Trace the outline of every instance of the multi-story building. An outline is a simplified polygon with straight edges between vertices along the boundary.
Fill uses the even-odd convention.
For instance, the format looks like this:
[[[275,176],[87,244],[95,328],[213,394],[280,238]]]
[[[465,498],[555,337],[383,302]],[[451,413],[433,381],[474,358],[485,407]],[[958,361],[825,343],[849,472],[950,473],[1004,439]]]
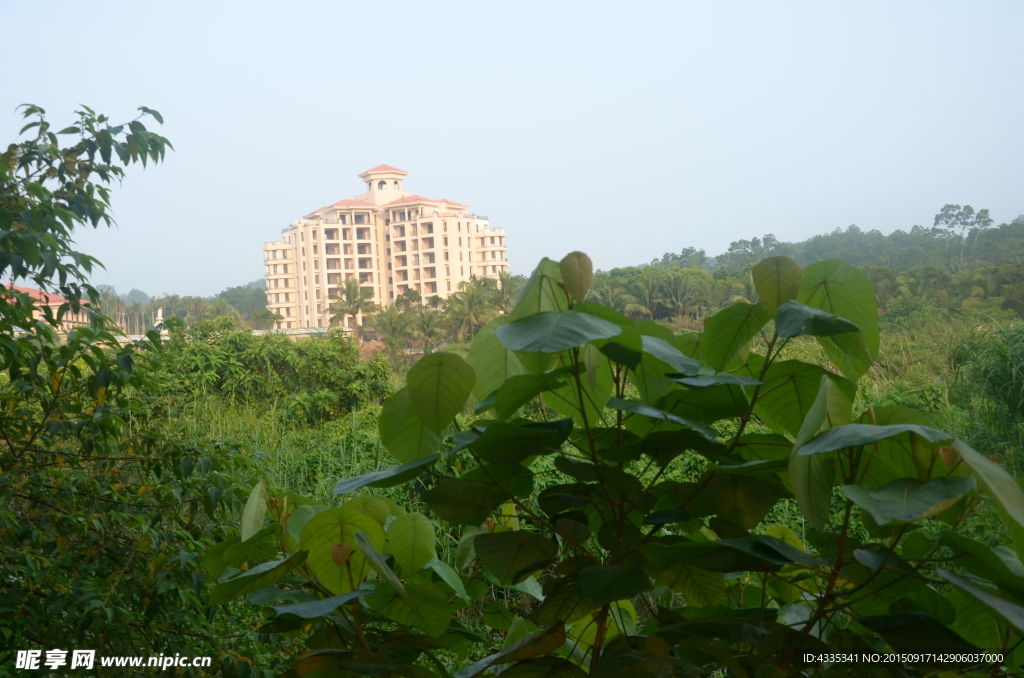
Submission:
[[[487,217],[468,212],[470,207],[445,199],[428,199],[402,189],[407,172],[387,165],[380,165],[358,175],[366,183],[366,193],[317,209],[284,229],[281,240],[263,244],[267,287],[267,308],[283,317],[275,328],[328,327],[331,315],[329,309],[345,280],[357,280],[374,293],[370,302],[385,307],[393,303],[396,296],[412,288],[425,299],[435,295],[445,298],[459,289],[459,285],[473,276],[495,278],[508,269],[504,228],[492,228]]]

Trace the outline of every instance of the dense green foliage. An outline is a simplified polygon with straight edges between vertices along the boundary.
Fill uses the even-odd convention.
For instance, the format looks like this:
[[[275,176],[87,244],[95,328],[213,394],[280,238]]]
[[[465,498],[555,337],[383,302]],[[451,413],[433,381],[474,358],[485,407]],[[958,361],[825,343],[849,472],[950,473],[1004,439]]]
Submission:
[[[101,294],[84,282],[96,260],[70,249],[73,229],[110,223],[108,212],[109,184],[124,177],[114,158],[125,164],[161,160],[169,143],[137,120],[113,126],[106,117],[84,108],[73,126],[53,134],[40,108],[29,106],[23,110],[35,135],[7,148],[0,160],[0,274],[17,282],[27,279],[33,287],[63,295],[70,300],[56,311],[35,307],[30,296],[0,287],[0,404],[0,627],[0,663],[5,673],[12,666],[14,649],[83,647],[106,653],[200,653],[196,643],[214,637],[202,592],[203,576],[192,563],[204,538],[216,538],[221,532],[219,514],[232,505],[235,465],[248,463],[229,448],[156,435],[134,423],[140,402],[135,394],[159,388],[151,376],[162,369],[162,348],[157,334],[133,345],[120,346],[105,317],[92,312],[92,324],[58,338],[59,319],[68,311],[97,307]],[[62,149],[58,135],[78,138]],[[159,114],[142,108],[143,114],[160,120]]]
[[[334,330],[315,340],[252,334],[259,287],[232,288],[215,299],[125,299],[85,282],[96,260],[71,250],[73,229],[108,222],[106,186],[124,172],[110,161],[161,160],[168,142],[135,122],[119,127],[85,109],[65,149],[36,108],[35,137],[7,149],[0,167],[0,274],[70,298],[56,315],[11,290],[0,290],[0,638],[0,673],[8,673],[14,649],[96,648],[101,655],[210,654],[219,675],[410,676],[753,675],[848,675],[851,665],[804,662],[803,653],[901,650],[996,651],[1004,662],[942,663],[948,674],[1004,675],[1022,662],[1024,494],[999,463],[1018,473],[1024,422],[1014,262],[981,259],[979,243],[1009,227],[984,230],[986,214],[951,205],[936,221],[951,257],[916,271],[780,256],[773,238],[736,246],[749,260],[709,270],[699,251],[646,268],[594,274],[585,254],[542,263],[530,279],[472,280],[447,302],[406,295],[386,313],[360,305],[358,287],[334,308],[340,322],[360,312],[407,375],[395,386],[386,359],[363,360],[350,333]],[[98,309],[121,321],[135,300],[148,306],[129,327],[142,334],[162,307],[170,335],[125,343]],[[86,304],[93,325],[59,335],[59,314]],[[898,675],[925,675],[940,665],[909,661]]]
[[[250,330],[237,328],[231,318],[222,316],[218,319],[201,321],[187,331],[181,322],[170,322],[171,336],[167,350],[171,372],[168,376],[169,393],[187,397],[215,395],[261,407],[281,406],[285,416],[309,422],[331,419],[364,403],[382,401],[390,391],[390,369],[383,357],[364,362],[357,346],[339,330],[331,330],[325,337],[297,342],[278,334],[254,335]]]
[[[859,382],[877,360],[881,338],[874,292],[864,273],[837,259],[802,267],[787,256],[764,259],[751,272],[759,302],[738,301],[708,318],[703,331],[677,335],[651,321],[635,320],[585,299],[591,278],[575,252],[560,263],[543,260],[509,314],[492,320],[476,336],[466,359],[446,352],[420,359],[380,415],[380,437],[400,466],[339,482],[334,491],[346,501],[335,509],[259,484],[252,491],[238,539],[209,552],[212,568],[237,567],[261,543],[271,561],[249,571],[224,574],[214,596],[218,603],[246,594],[273,610],[264,630],[292,633],[306,644],[292,671],[300,675],[447,675],[445,649],[465,657],[467,641],[489,643],[462,622],[476,616],[507,630],[499,648],[459,662],[458,678],[502,669],[510,675],[579,676],[702,675],[723,669],[733,675],[795,675],[828,667],[804,655],[891,649],[907,652],[997,652],[1003,658],[942,662],[926,658],[901,661],[908,676],[939,669],[1017,667],[1024,630],[1024,494],[1004,469],[908,407],[856,403]],[[453,564],[436,560],[436,529],[425,519],[366,489],[390,487],[415,477],[439,527],[462,534]],[[491,588],[520,590],[541,602],[499,622]],[[971,537],[993,510],[1002,520],[1006,545],[994,548]],[[789,349],[811,341],[827,355],[826,367],[793,358]],[[778,519],[794,503],[804,520],[799,534]]]

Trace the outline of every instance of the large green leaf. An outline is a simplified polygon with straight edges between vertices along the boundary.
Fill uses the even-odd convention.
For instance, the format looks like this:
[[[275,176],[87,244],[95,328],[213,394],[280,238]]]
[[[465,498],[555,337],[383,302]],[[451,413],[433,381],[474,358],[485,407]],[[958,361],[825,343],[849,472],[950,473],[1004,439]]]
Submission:
[[[844,492],[851,501],[870,512],[879,526],[884,526],[896,523],[907,523],[933,516],[955,504],[961,497],[974,490],[976,484],[973,478],[934,479],[924,482],[909,478],[902,478],[880,488],[870,488],[853,485],[844,485]]]
[[[640,331],[637,323],[611,308],[592,302],[584,302],[574,306],[575,310],[588,314],[617,325],[621,329],[620,333],[608,339],[594,340],[592,344],[614,362],[625,365],[631,369],[635,369],[640,361],[643,348]]]
[[[520,662],[503,671],[501,675],[505,678],[587,678],[587,674],[579,667],[567,659],[553,656],[543,656]]]
[[[210,605],[222,605],[236,598],[270,585],[284,578],[292,568],[302,564],[306,560],[307,552],[303,550],[294,553],[285,559],[263,563],[238,574],[217,585],[211,593],[209,599]]]
[[[601,604],[597,601],[583,596],[573,578],[564,577],[559,579],[550,580],[544,587],[545,598],[543,602],[534,612],[534,616],[538,622],[550,624],[558,622],[569,624],[581,619],[591,612],[600,608]]]
[[[474,370],[467,362],[457,355],[446,353],[433,353],[423,357],[410,369],[407,379],[409,396],[414,410],[422,422],[430,429],[441,434],[462,409],[471,393],[475,380]]]
[[[507,494],[489,489],[477,483],[461,479],[445,479],[422,495],[423,501],[440,517],[450,523],[457,525],[479,525],[489,516],[491,512],[507,499]]]
[[[827,376],[835,381],[835,385],[853,401],[854,389],[850,383],[818,366],[793,360],[773,362],[765,373],[754,410],[774,432],[797,436],[819,392],[822,376]],[[760,372],[763,361],[762,356],[751,354],[746,367],[755,375]],[[745,387],[748,393],[752,393],[754,387]]]
[[[566,255],[559,263],[559,268],[562,280],[566,290],[576,303],[580,303],[584,301],[589,291],[593,276],[593,267],[589,256],[582,252],[575,251]]]
[[[496,335],[503,346],[510,350],[528,352],[556,353],[583,345],[589,341],[610,338],[620,334],[622,328],[612,323],[588,314],[570,310],[558,312],[541,312],[512,321],[498,328]]]
[[[852,423],[830,429],[800,448],[798,454],[806,456],[863,446],[893,437],[905,435],[916,435],[933,444],[938,444],[951,441],[954,436],[939,430],[925,426],[913,424],[906,424],[883,426]]]
[[[703,359],[716,371],[723,371],[726,367],[768,321],[771,317],[763,304],[734,303],[720,311],[706,321],[702,341]]]
[[[417,512],[410,512],[394,519],[389,525],[387,533],[392,555],[405,574],[411,574],[418,570],[435,558],[436,554],[436,540],[433,526],[427,517]]]
[[[414,410],[408,388],[403,388],[392,395],[385,403],[379,419],[378,429],[381,441],[389,452],[400,462],[409,463],[433,455],[440,446],[441,436],[422,421]]]
[[[696,375],[702,366],[701,362],[687,356],[667,340],[654,336],[642,335],[642,343],[644,352],[656,358],[670,367],[670,372],[689,376]]]
[[[334,612],[340,606],[360,596],[365,596],[368,592],[364,590],[356,590],[344,594],[311,601],[270,606],[276,612],[275,619],[286,618],[315,619]]]
[[[454,674],[454,678],[475,678],[494,665],[524,660],[553,652],[562,646],[566,639],[564,624],[555,624],[547,628],[540,630],[525,636],[500,652],[485,657],[472,664],[461,669]]]
[[[429,566],[445,584],[447,584],[457,595],[468,603],[474,602],[468,594],[462,579],[454,569],[447,564],[435,557],[430,561]]]
[[[515,464],[484,464],[463,474],[460,479],[480,484],[486,488],[506,497],[528,498],[532,494],[534,483],[534,472],[522,464]]]
[[[803,272],[801,266],[794,260],[786,256],[773,256],[765,259],[758,263],[752,271],[755,288],[761,301],[771,316],[775,317],[777,308],[798,295]]]
[[[414,583],[405,585],[405,596],[389,587],[380,587],[366,598],[368,604],[384,616],[396,622],[413,628],[434,637],[440,637],[448,628],[451,621],[452,606],[448,601],[448,596],[438,587],[431,583]]]
[[[671,557],[671,552],[666,549],[656,549],[649,551],[645,570],[655,581],[683,593],[690,605],[702,607],[710,607],[724,602],[728,596],[728,587],[723,574],[703,569],[685,561],[680,561]]]
[[[794,300],[790,300],[777,309],[776,318],[776,329],[779,336],[789,338],[804,335],[823,337],[859,331],[858,327],[853,323],[843,318],[806,305]]]
[[[566,295],[558,285],[562,282],[560,264],[544,257],[532,273],[521,293],[516,305],[509,316],[509,320],[515,320],[536,313],[550,311],[559,311],[567,308],[568,302]]]
[[[240,537],[243,542],[250,538],[262,529],[267,510],[266,482],[261,478],[251,491],[242,512],[241,523],[241,533]]]
[[[581,594],[605,604],[618,600],[628,600],[651,590],[652,585],[647,575],[640,566],[624,563],[615,563],[611,564],[597,564],[582,568],[577,577],[577,583]]]
[[[714,617],[665,626],[658,630],[656,634],[663,637],[672,645],[677,644],[687,636],[693,636],[701,638],[722,638],[730,641],[754,644],[762,642],[768,633],[761,619],[737,617]]]
[[[565,382],[560,380],[557,376],[549,375],[538,376],[530,375],[518,375],[509,378],[498,390],[495,400],[494,409],[496,419],[503,421],[515,414],[520,408],[542,392],[564,386]]]
[[[903,434],[873,443],[866,467],[861,478],[861,484],[870,486],[879,487],[902,477],[916,477],[925,481],[931,477],[954,475],[966,476],[968,471],[962,463],[953,471],[943,463],[933,464],[932,452],[920,437]],[[879,426],[904,425],[919,425],[932,428],[932,422],[924,414],[903,406],[873,406],[861,415],[855,423],[868,424]]]
[[[466,360],[474,370],[476,377],[473,394],[478,401],[482,401],[489,395],[501,387],[508,378],[526,373],[527,369],[516,354],[503,346],[496,336],[497,329],[512,319],[508,316],[500,316],[488,323],[478,331],[471,344]]]
[[[860,624],[880,634],[891,647],[898,652],[910,652],[973,653],[979,650],[929,615],[917,612],[900,612],[885,615],[863,616],[857,620]]]
[[[676,389],[666,394],[662,410],[686,419],[708,424],[724,419],[743,416],[748,408],[747,398],[739,386],[726,384],[697,390],[689,389]]]
[[[584,362],[579,385],[571,374],[566,377],[567,384],[544,396],[545,404],[556,412],[566,417],[571,417],[576,424],[582,427],[585,420],[591,427],[599,426],[604,414],[604,404],[612,393],[613,379],[610,361],[605,355],[599,352],[591,354],[597,357],[596,361]],[[558,355],[559,369],[565,368],[574,369],[569,352],[565,352]]]
[[[938,544],[949,547],[953,552],[954,558],[971,574],[991,582],[1020,601],[1024,601],[1024,576],[1012,570],[1005,560],[990,548],[976,541],[951,532],[944,535]]]
[[[815,455],[810,457],[797,454],[798,450],[821,430],[849,423],[852,413],[852,402],[829,376],[822,376],[818,394],[803,423],[794,443],[788,465],[790,487],[804,515],[816,529],[822,530],[830,517],[831,499],[836,473],[836,455]]]
[[[1020,487],[1001,465],[985,457],[960,440],[956,440],[953,445],[978,482],[987,500],[994,505],[1013,539],[1015,548],[1019,555],[1024,553],[1024,493]]]
[[[804,269],[798,300],[807,305],[844,318],[857,326],[859,331],[827,337],[819,337],[818,340],[831,360],[848,379],[855,380],[868,371],[879,352],[878,308],[876,298],[871,284],[864,273],[839,259],[831,259],[810,265]]]
[[[746,530],[754,529],[781,498],[789,494],[777,478],[767,477],[755,477],[742,474],[720,473],[716,471],[708,471],[715,476],[708,481],[701,483],[702,487],[688,502],[685,508],[699,517],[716,515],[737,525]]]
[[[952,574],[941,567],[935,570],[937,575],[990,609],[1024,635],[1024,608],[1004,598],[999,597],[972,583],[966,579]]]
[[[629,412],[633,414],[682,426],[701,433],[708,441],[715,441],[718,433],[710,427],[700,422],[689,420],[659,409],[635,402],[614,397],[607,400],[607,407],[612,409]]]
[[[337,482],[334,488],[333,495],[335,496],[352,492],[365,486],[380,488],[391,487],[415,478],[429,466],[438,460],[440,455],[435,454],[395,467],[362,475]]]
[[[516,584],[535,570],[544,567],[557,553],[557,546],[549,539],[528,531],[519,530],[507,532],[481,534],[475,538],[474,545],[479,561],[503,584]]]
[[[352,507],[339,507],[323,511],[312,517],[303,529],[300,538],[300,546],[309,552],[308,566],[324,586],[333,593],[342,594],[352,590],[369,574],[369,566],[355,539],[356,532],[365,531],[378,550],[383,548],[385,541],[384,531],[375,519]],[[345,563],[341,566],[337,565],[332,555],[332,549],[339,543],[346,544],[351,550]]]
[[[477,439],[469,445],[482,460],[492,463],[507,464],[521,462],[533,455],[557,452],[572,430],[572,419],[566,419],[549,422],[537,422],[520,426],[502,422],[491,423]]]

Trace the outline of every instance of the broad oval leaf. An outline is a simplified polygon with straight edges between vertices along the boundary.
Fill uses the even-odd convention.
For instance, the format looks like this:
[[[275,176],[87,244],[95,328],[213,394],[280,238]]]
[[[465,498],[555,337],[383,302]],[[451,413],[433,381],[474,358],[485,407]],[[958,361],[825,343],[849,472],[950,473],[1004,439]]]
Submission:
[[[291,616],[303,619],[314,619],[329,614],[342,605],[358,597],[367,595],[368,591],[358,590],[331,597],[310,601],[268,606],[275,610],[276,617]]]
[[[720,311],[707,320],[703,334],[701,346],[704,360],[716,371],[724,370],[743,348],[771,318],[763,304],[734,303]]]
[[[409,463],[433,455],[440,446],[441,440],[439,433],[432,430],[422,421],[413,408],[408,388],[403,388],[391,396],[385,403],[379,419],[378,429],[381,440],[387,450],[400,462]]]
[[[686,419],[670,413],[643,404],[614,397],[609,399],[606,407],[668,422],[689,428],[698,432],[708,440],[717,441],[717,431],[702,423]]]
[[[482,534],[477,536],[474,541],[474,546],[478,559],[502,584],[516,584],[535,570],[545,566],[557,553],[557,548],[551,540],[542,536],[522,530],[506,532]]]
[[[577,583],[581,594],[605,604],[618,600],[626,600],[651,590],[652,586],[650,579],[641,567],[625,563],[591,565],[584,568],[577,575]]]
[[[438,587],[431,583],[413,583],[405,586],[405,596],[389,587],[380,587],[366,598],[368,604],[384,616],[394,621],[416,629],[433,637],[440,637],[448,628],[451,621],[452,606],[448,601],[448,596]]]
[[[776,330],[780,337],[789,338],[804,335],[821,337],[859,331],[859,327],[853,323],[836,315],[808,306],[792,299],[778,308],[776,318]]]
[[[830,517],[832,490],[835,483],[836,469],[836,455],[801,456],[796,452],[820,431],[849,423],[852,415],[852,402],[831,378],[823,374],[817,396],[806,416],[792,448],[788,466],[790,487],[803,513],[816,529],[822,530]]]
[[[589,341],[610,338],[620,334],[621,330],[617,325],[588,314],[575,311],[548,312],[534,314],[508,323],[498,328],[496,335],[503,346],[510,350],[525,352],[556,353],[579,346]]]
[[[301,565],[307,559],[307,552],[303,550],[294,553],[286,559],[263,563],[238,574],[217,585],[211,593],[209,599],[210,605],[222,605],[237,597],[241,596],[268,586],[284,578],[293,566]]]
[[[855,424],[851,423],[828,430],[815,439],[801,447],[797,453],[806,456],[866,445],[907,433],[919,436],[930,443],[937,444],[951,441],[954,437],[947,433],[927,426],[910,424],[900,425],[879,426],[868,424]]]
[[[299,540],[301,548],[309,551],[308,566],[326,588],[336,594],[342,594],[355,589],[370,571],[363,551],[353,550],[343,567],[337,566],[332,557],[332,549],[336,543],[344,543],[355,549],[359,548],[354,538],[357,532],[364,530],[378,549],[384,548],[385,536],[383,529],[375,519],[352,508],[339,507],[325,510],[312,517],[303,529]]]
[[[863,272],[840,259],[830,259],[810,265],[804,269],[798,301],[810,306],[844,318],[857,326],[859,331],[827,337],[817,337],[830,359],[848,379],[855,380],[867,372],[878,355],[879,348],[878,312],[877,301],[871,283]]]
[[[241,541],[246,541],[262,529],[267,510],[266,481],[261,478],[251,491],[242,512],[241,523]]]
[[[592,341],[594,346],[614,362],[625,365],[631,369],[636,369],[640,362],[643,348],[641,334],[636,322],[630,319],[613,309],[593,302],[586,301],[573,307],[576,311],[586,313],[617,325],[622,331],[610,339]]]
[[[441,434],[462,409],[470,395],[475,381],[475,374],[473,368],[459,356],[447,353],[433,353],[422,358],[410,369],[407,379],[409,396],[413,409],[422,422],[431,430]]]
[[[516,304],[508,318],[514,320],[539,312],[564,310],[567,306],[566,296],[558,284],[562,282],[561,271],[559,264],[545,257],[541,261],[531,275],[523,289]]]
[[[907,523],[933,516],[950,507],[962,497],[975,489],[976,483],[974,478],[938,478],[923,482],[909,478],[899,479],[880,488],[870,488],[853,485],[844,485],[844,492],[851,501],[870,512],[879,526]]]
[[[381,488],[391,487],[415,478],[429,466],[438,460],[440,455],[434,454],[393,468],[382,470],[343,480],[336,483],[333,493],[334,496],[351,492],[366,486]]]
[[[473,368],[476,376],[473,395],[478,401],[482,401],[489,395],[501,387],[508,378],[527,373],[526,368],[515,353],[505,348],[497,338],[496,333],[501,326],[511,321],[510,316],[499,316],[478,331],[470,346],[467,361]]]
[[[765,259],[758,263],[752,271],[755,288],[761,301],[771,316],[775,317],[777,308],[788,301],[796,298],[799,292],[803,273],[802,267],[794,260],[786,256],[773,256]]]
[[[480,484],[462,479],[445,479],[422,495],[423,501],[442,519],[455,525],[480,525],[491,513],[509,497],[506,493],[488,489]]]
[[[562,282],[572,298],[577,304],[584,301],[589,291],[593,276],[593,267],[589,256],[582,252],[575,251],[568,254],[560,261],[559,266]]]
[[[433,526],[427,517],[418,512],[411,512],[396,518],[389,524],[387,533],[392,555],[405,574],[409,575],[420,569],[436,557],[436,540]]]
[[[1011,476],[997,463],[985,457],[961,441],[957,439],[953,444],[985,492],[987,501],[993,504],[1013,538],[1015,549],[1019,555],[1024,552],[1024,493]]]

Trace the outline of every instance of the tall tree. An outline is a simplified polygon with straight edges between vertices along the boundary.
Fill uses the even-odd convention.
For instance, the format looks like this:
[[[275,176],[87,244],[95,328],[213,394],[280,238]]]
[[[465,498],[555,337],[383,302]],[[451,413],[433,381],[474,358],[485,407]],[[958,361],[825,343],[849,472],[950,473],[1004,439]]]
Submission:
[[[340,297],[330,305],[332,313],[330,320],[331,325],[340,322],[344,322],[345,318],[351,318],[352,329],[356,332],[357,336],[361,336],[361,327],[358,321],[360,314],[372,312],[376,307],[371,301],[373,294],[372,287],[362,286],[360,281],[355,279],[347,279],[339,289]]]

